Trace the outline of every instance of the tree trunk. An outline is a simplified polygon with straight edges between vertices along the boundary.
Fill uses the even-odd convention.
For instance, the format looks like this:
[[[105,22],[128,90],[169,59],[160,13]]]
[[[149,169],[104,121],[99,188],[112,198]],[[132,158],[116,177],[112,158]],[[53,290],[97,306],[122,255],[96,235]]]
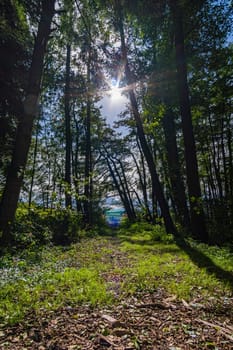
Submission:
[[[124,182],[125,191],[128,198],[128,199],[131,209],[133,219],[136,219],[136,215],[134,207],[133,200],[132,200],[130,191],[126,177],[123,164],[122,164],[121,160],[117,159],[116,159],[117,161],[120,165],[121,170]]]
[[[78,212],[83,214],[83,210],[82,205],[80,199],[79,200],[80,195],[79,180],[80,182],[79,175],[79,145],[79,125],[78,121],[77,121],[74,116],[75,127],[76,125],[75,134],[76,132],[75,143],[75,147],[74,151],[72,164],[73,166],[73,173],[75,192],[76,208]]]
[[[122,58],[125,65],[125,74],[128,86],[132,88],[129,89],[129,95],[132,111],[136,124],[137,129],[137,133],[139,138],[143,153],[147,162],[152,182],[152,186],[160,207],[162,216],[164,220],[166,231],[169,233],[177,234],[177,231],[175,227],[170,214],[168,205],[165,199],[163,191],[155,166],[152,154],[148,145],[145,135],[142,122],[138,108],[138,106],[134,92],[132,87],[133,83],[132,75],[129,67],[125,42],[124,30],[123,25],[121,3],[120,5],[119,0],[116,1],[117,7],[117,16],[120,34],[121,40],[121,46]]]
[[[14,218],[16,210],[26,164],[31,139],[33,124],[37,112],[38,100],[40,91],[43,69],[43,63],[45,55],[47,43],[49,38],[51,22],[54,14],[54,8],[55,0],[42,0],[42,8],[41,17],[35,42],[31,65],[29,72],[29,80],[25,100],[23,104],[24,113],[18,125],[14,149],[11,161],[1,202],[0,213],[0,232],[2,232],[2,236],[1,238],[3,242],[9,240],[9,228]]]
[[[144,181],[139,165],[135,156],[134,153],[130,153],[134,161],[135,165],[136,166],[139,178],[139,181],[141,188],[143,196],[143,202],[142,204],[141,200],[138,200],[141,206],[145,208],[145,214],[146,218],[149,222],[153,222],[153,218],[151,213],[150,210],[148,202],[147,190],[145,181]],[[144,178],[145,180],[145,176]],[[136,191],[135,192],[136,194]],[[138,195],[137,196],[138,198]]]
[[[88,226],[92,224],[92,209],[91,186],[91,175],[92,177],[91,170],[92,167],[91,160],[91,108],[90,84],[90,63],[91,65],[90,51],[91,49],[89,48],[88,56],[87,69],[87,96],[86,119],[86,135],[85,142],[86,140],[85,147],[85,178],[84,193],[85,197],[84,204],[84,210],[85,222]]]
[[[33,153],[33,162],[32,167],[31,178],[29,192],[28,207],[30,212],[32,200],[33,188],[35,175],[36,161],[38,145],[38,141],[39,127],[39,117],[37,123],[36,128],[36,136],[34,148]]]
[[[125,196],[124,189],[123,191],[118,181],[116,176],[115,175],[114,171],[111,166],[110,162],[108,158],[108,156],[106,156],[105,159],[106,159],[109,170],[114,183],[115,187],[117,190],[121,199],[123,205],[126,211],[127,216],[129,220],[129,221],[133,221],[132,216],[131,209],[128,201],[126,197]],[[113,164],[114,166],[114,163]]]
[[[194,237],[204,242],[208,242],[208,234],[206,228],[203,208],[202,203],[200,184],[199,177],[195,143],[193,129],[189,96],[189,90],[187,80],[187,70],[184,46],[184,38],[182,16],[181,8],[178,1],[173,0],[170,2],[174,23],[175,44],[176,58],[178,88],[180,103],[180,108],[182,123],[182,128],[184,140],[184,145],[187,179],[190,207],[191,223],[192,233]]]
[[[229,156],[229,196],[229,204],[230,208],[229,213],[231,225],[233,226],[233,160],[232,141],[232,131],[230,126],[229,124],[227,131],[227,141]]]
[[[166,151],[167,151],[167,159],[169,176],[171,184],[174,200],[178,215],[178,221],[182,223],[186,229],[190,229],[190,221],[188,209],[186,200],[185,189],[180,170],[180,165],[177,146],[175,126],[172,109],[168,108],[164,117],[162,121],[164,130]]]
[[[69,44],[67,45],[66,62],[66,72],[65,93],[65,140],[66,144],[65,153],[65,204],[66,208],[71,208],[72,206],[71,189],[71,146],[72,142],[71,142],[70,111],[70,69],[71,49],[71,45]]]

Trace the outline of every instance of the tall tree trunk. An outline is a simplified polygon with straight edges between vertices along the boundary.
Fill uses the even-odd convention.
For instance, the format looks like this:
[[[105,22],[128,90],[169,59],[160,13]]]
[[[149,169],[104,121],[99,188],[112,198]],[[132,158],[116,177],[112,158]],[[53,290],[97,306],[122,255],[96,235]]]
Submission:
[[[230,126],[229,124],[227,131],[227,141],[229,156],[229,176],[229,207],[230,205],[229,215],[231,219],[231,224],[233,227],[233,160],[232,141],[232,131]]]
[[[33,189],[35,173],[36,161],[37,153],[38,143],[39,125],[39,119],[38,117],[36,128],[36,136],[34,148],[33,153],[33,162],[32,167],[31,178],[29,192],[28,206],[29,210],[30,211],[32,200]]]
[[[74,120],[76,128],[76,135],[75,142],[76,140],[75,148],[73,156],[73,163],[72,161],[73,168],[73,172],[74,182],[75,192],[76,208],[78,212],[83,214],[83,210],[81,202],[79,198],[80,194],[79,181],[79,168],[78,170],[79,164],[79,126],[78,122],[74,117]]]
[[[169,106],[162,121],[163,122],[163,126],[165,138],[165,143],[167,154],[168,171],[172,189],[174,200],[178,215],[178,221],[182,223],[186,229],[190,229],[190,222],[189,213],[186,200],[185,189],[180,170],[180,165],[176,137],[175,125],[172,111]]]
[[[152,154],[148,145],[145,135],[142,122],[138,108],[138,106],[133,88],[132,89],[133,83],[132,74],[130,70],[128,61],[126,45],[125,44],[125,38],[123,25],[122,10],[121,5],[119,0],[116,0],[117,17],[119,28],[121,40],[121,46],[122,58],[125,65],[125,74],[128,86],[130,87],[129,91],[129,95],[132,111],[136,124],[137,132],[144,155],[147,162],[151,177],[153,190],[155,194],[159,204],[161,211],[162,216],[164,220],[166,231],[169,233],[177,234],[177,231],[175,227],[170,214],[168,205],[164,196],[163,190],[157,173]]]
[[[10,225],[14,218],[16,210],[26,164],[31,139],[33,124],[37,112],[38,100],[40,91],[43,69],[43,65],[47,43],[49,38],[51,22],[54,14],[54,8],[55,0],[42,0],[42,6],[41,17],[35,42],[31,65],[29,72],[29,80],[25,100],[23,104],[23,115],[18,125],[14,149],[11,161],[1,202],[0,211],[0,232],[2,232],[2,241],[6,241],[9,239],[8,235]]]
[[[68,44],[66,50],[67,48],[66,59],[66,72],[65,93],[65,141],[66,145],[65,154],[65,204],[66,208],[71,208],[72,206],[71,189],[71,143],[72,145],[71,138],[71,129],[70,122],[71,124],[70,111],[70,70],[71,50],[71,46],[72,45]]]
[[[215,174],[216,181],[217,183],[218,193],[217,197],[221,199],[222,201],[223,197],[223,191],[221,175],[220,169],[220,165],[219,158],[217,154],[216,147],[217,149],[219,147],[218,143],[215,138],[215,133],[214,128],[212,124],[210,113],[209,112],[208,116],[211,134],[211,140],[212,144],[210,148],[209,147],[212,158],[212,162],[209,163],[212,164],[213,164],[213,174]]]
[[[120,165],[122,175],[124,182],[125,191],[131,208],[132,216],[135,220],[136,218],[136,214],[132,198],[131,197],[130,188],[129,190],[128,182],[126,178],[124,167],[121,161],[122,160],[116,159],[117,161]]]
[[[134,217],[133,217],[131,209],[130,204],[127,197],[125,191],[123,186],[122,188],[122,182],[118,172],[117,176],[118,174],[119,183],[118,181],[114,171],[109,160],[108,154],[105,158],[106,159],[109,170],[114,183],[115,187],[117,190],[121,199],[123,205],[126,211],[127,216],[130,222],[134,221]],[[116,163],[112,162],[115,170],[116,170],[115,164]]]
[[[227,172],[227,161],[226,152],[225,147],[226,149],[225,140],[226,140],[225,135],[224,119],[225,115],[223,115],[221,119],[221,156],[223,165],[224,183],[224,199],[228,198],[229,194],[229,188]],[[220,162],[221,164],[221,160],[220,158]]]
[[[190,104],[189,95],[189,90],[187,80],[187,69],[184,45],[184,39],[182,15],[182,11],[180,7],[179,1],[175,0],[170,1],[174,24],[175,44],[178,88],[180,103],[180,108],[182,123],[183,136],[184,140],[185,156],[187,179],[190,207],[191,223],[192,233],[194,237],[204,242],[208,242],[208,234],[206,228],[203,208],[202,203],[200,184],[199,177],[195,143],[193,129]]]
[[[90,52],[91,48],[89,48],[88,56],[87,69],[87,96],[86,119],[86,135],[85,142],[86,140],[85,147],[85,178],[84,193],[85,197],[84,204],[84,210],[85,222],[88,226],[92,224],[92,209],[91,186],[91,175],[92,177],[91,170],[92,166],[91,161],[91,107],[90,84],[90,69],[91,61]]]
[[[134,153],[130,153],[134,161],[135,165],[137,169],[139,180],[139,184],[140,182],[141,189],[143,196],[143,202],[142,204],[141,200],[138,200],[141,206],[145,208],[146,219],[150,222],[153,222],[153,218],[149,208],[147,192],[146,184],[143,179],[143,178],[139,165],[135,156]],[[136,191],[135,192],[136,194]],[[137,196],[138,198],[138,195]]]

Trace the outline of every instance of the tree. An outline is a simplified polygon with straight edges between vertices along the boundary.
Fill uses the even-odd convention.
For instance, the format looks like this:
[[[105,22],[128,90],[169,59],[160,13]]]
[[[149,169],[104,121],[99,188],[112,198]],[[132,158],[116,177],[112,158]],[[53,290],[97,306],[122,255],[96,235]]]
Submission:
[[[143,126],[139,112],[136,98],[132,87],[134,83],[128,60],[126,47],[122,14],[122,9],[120,1],[116,0],[116,18],[118,25],[119,33],[120,31],[121,47],[122,60],[124,63],[125,75],[127,83],[129,87],[129,96],[133,115],[136,123],[138,136],[139,138],[144,155],[147,162],[151,177],[153,189],[159,204],[164,221],[167,232],[176,234],[177,232],[173,222],[170,214],[168,205],[165,199],[161,184],[156,170],[154,161],[149,147],[146,140],[144,131]]]
[[[191,111],[189,96],[189,91],[187,79],[187,70],[184,43],[184,38],[182,16],[182,10],[178,1],[170,1],[173,16],[174,26],[175,44],[176,58],[177,72],[178,88],[180,103],[180,109],[182,121],[182,126],[184,141],[184,147],[186,166],[186,170],[190,205],[191,225],[193,236],[204,242],[208,242],[208,234],[206,228],[202,200],[196,153],[196,149],[193,130]]]
[[[64,100],[65,114],[65,145],[66,143],[65,152],[65,189],[66,187],[65,194],[65,202],[66,208],[71,208],[72,206],[71,193],[71,151],[72,153],[71,147],[72,143],[71,138],[71,129],[70,106],[70,71],[71,49],[71,45],[67,43],[66,51],[67,49],[66,58],[66,62],[65,85],[65,96]]]
[[[12,154],[13,144],[15,137],[16,128],[22,112],[22,101],[25,95],[25,82],[27,79],[27,69],[31,47],[31,37],[26,18],[25,9],[23,5],[16,2],[11,2],[3,0],[0,5],[0,44],[1,48],[0,63],[1,68],[0,81],[0,189],[1,187],[0,194],[5,181],[8,168]]]
[[[2,233],[2,241],[8,241],[9,225],[13,221],[22,184],[32,133],[33,123],[37,113],[37,108],[43,70],[43,64],[46,51],[46,47],[50,33],[51,22],[55,12],[54,5],[56,0],[43,0],[41,7],[41,17],[38,28],[37,36],[35,41],[28,82],[26,93],[26,97],[23,104],[23,115],[18,125],[14,149],[11,164],[8,173],[4,190],[1,201],[0,212],[0,230]]]

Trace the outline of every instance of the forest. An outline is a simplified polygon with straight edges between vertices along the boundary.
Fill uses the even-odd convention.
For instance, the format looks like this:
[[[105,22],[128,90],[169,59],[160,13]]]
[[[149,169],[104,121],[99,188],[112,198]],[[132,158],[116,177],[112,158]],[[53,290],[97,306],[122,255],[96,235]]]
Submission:
[[[152,349],[232,349],[233,339],[233,114],[232,106],[233,90],[233,6],[230,0],[38,0],[0,0],[0,194],[0,345],[1,349]],[[116,228],[110,225],[108,217],[116,208],[120,213]]]

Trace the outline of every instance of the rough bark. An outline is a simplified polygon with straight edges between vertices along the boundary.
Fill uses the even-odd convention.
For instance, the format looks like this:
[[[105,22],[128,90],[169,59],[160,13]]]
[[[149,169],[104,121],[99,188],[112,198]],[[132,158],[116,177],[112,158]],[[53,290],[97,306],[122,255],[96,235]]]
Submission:
[[[187,67],[184,46],[184,39],[182,15],[181,7],[178,1],[174,0],[170,2],[174,25],[175,42],[176,60],[177,72],[178,90],[180,102],[180,108],[182,123],[182,127],[184,142],[184,146],[186,169],[189,198],[190,205],[191,227],[193,236],[198,239],[204,242],[208,242],[208,234],[206,229],[204,213],[203,209],[199,177],[195,143],[193,129],[191,113],[188,84],[187,79]]]
[[[168,108],[164,117],[162,121],[163,122],[163,126],[165,138],[165,143],[167,154],[168,171],[172,189],[175,204],[178,216],[178,221],[181,222],[188,230],[190,227],[190,222],[189,213],[186,200],[185,189],[181,174],[180,167],[176,137],[175,125],[172,111]]]

